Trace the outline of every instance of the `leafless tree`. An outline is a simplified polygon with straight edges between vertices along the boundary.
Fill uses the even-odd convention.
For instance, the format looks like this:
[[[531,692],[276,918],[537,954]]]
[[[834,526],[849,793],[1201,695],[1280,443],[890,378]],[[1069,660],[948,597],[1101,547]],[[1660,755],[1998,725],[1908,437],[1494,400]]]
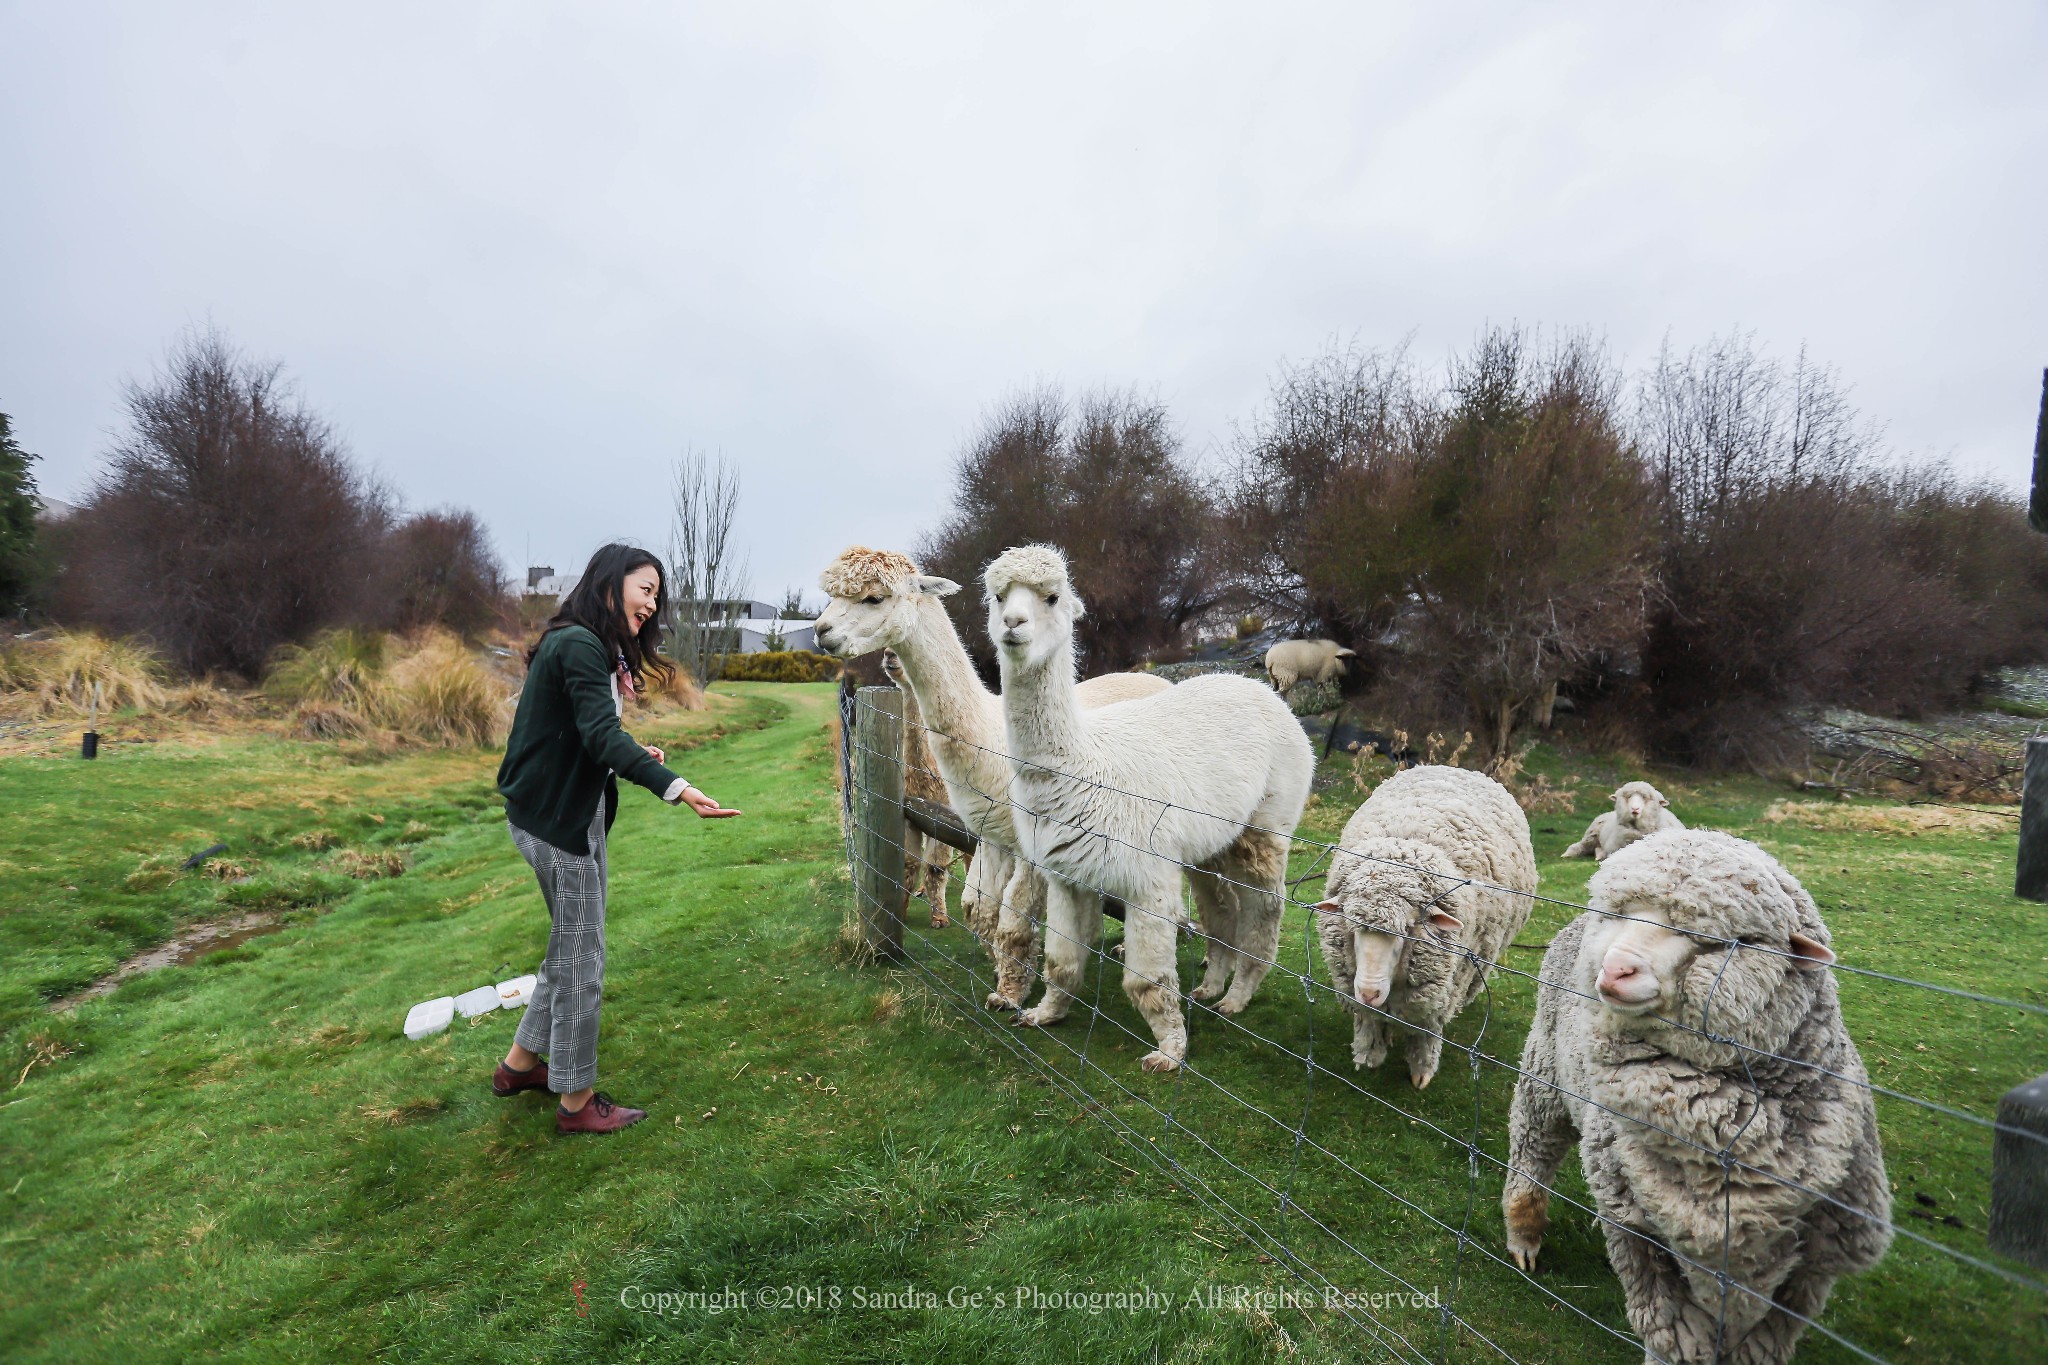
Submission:
[[[986,668],[992,665],[980,619],[979,573],[1006,548],[1030,542],[1054,543],[1066,551],[1087,610],[1076,629],[1083,665],[1090,672],[1125,668],[1177,643],[1189,622],[1216,603],[1215,526],[1211,493],[1181,458],[1179,442],[1163,405],[1132,392],[1111,390],[1084,395],[1076,402],[1050,386],[1018,393],[994,407],[955,465],[955,503],[945,523],[919,547],[927,571],[955,578],[970,589],[947,601],[964,638]]]
[[[671,576],[672,654],[700,683],[708,685],[720,676],[725,655],[738,647],[738,635],[733,612],[725,605],[746,589],[748,566],[744,552],[732,542],[740,494],[738,471],[722,457],[686,450],[673,466],[669,570]]]
[[[328,425],[295,397],[277,365],[248,361],[220,332],[209,330],[183,336],[151,379],[126,389],[127,423],[72,528],[56,607],[63,617],[153,639],[183,666],[196,672],[219,669],[254,678],[276,646],[361,613],[374,586],[377,549],[391,521],[388,496],[360,472]]]

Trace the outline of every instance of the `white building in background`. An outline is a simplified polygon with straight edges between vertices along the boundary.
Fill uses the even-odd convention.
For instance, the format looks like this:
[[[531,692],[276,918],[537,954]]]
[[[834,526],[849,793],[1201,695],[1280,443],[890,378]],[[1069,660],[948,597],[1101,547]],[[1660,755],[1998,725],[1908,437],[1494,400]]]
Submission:
[[[810,651],[815,649],[815,621],[763,617],[737,620],[733,623],[739,634],[738,652],[747,653],[765,652],[779,638],[781,649]]]

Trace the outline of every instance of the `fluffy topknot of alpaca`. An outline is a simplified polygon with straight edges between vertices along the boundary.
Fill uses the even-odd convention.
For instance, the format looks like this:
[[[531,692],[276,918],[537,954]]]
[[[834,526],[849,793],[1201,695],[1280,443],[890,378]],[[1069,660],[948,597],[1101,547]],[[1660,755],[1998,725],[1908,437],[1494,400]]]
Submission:
[[[1651,906],[1665,908],[1673,928],[1728,939],[1759,933],[1780,938],[1795,930],[1825,945],[1830,938],[1811,896],[1774,857],[1754,843],[1718,831],[1676,830],[1653,835],[1619,850],[1602,863],[1589,888],[1593,906],[1626,915]]]
[[[819,576],[819,587],[833,598],[858,599],[878,591],[894,591],[907,579],[917,576],[920,570],[914,562],[900,553],[877,550],[862,546],[853,546],[844,551]]]
[[[1071,588],[1066,558],[1061,550],[1051,545],[1035,544],[1010,549],[988,565],[984,573],[984,584],[991,600],[999,600],[1015,586],[1024,586],[1044,597],[1060,592],[1070,603],[1076,616],[1080,614],[1082,604]]]

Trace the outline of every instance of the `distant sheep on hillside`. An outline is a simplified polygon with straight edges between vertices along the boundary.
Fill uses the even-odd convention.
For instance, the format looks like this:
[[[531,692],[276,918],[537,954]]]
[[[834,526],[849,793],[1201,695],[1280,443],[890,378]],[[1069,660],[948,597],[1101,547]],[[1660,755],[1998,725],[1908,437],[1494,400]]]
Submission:
[[[1347,675],[1347,660],[1357,657],[1354,651],[1328,639],[1283,641],[1274,645],[1265,654],[1265,667],[1275,689],[1284,695],[1301,680],[1332,684]]]

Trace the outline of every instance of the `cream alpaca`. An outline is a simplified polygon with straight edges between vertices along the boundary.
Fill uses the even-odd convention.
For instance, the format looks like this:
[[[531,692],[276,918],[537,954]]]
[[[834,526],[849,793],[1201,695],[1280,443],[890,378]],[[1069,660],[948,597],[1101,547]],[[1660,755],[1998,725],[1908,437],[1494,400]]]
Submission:
[[[960,589],[952,580],[922,574],[914,562],[898,553],[853,546],[822,572],[819,585],[832,599],[816,624],[815,638],[821,651],[846,658],[884,648],[893,650],[921,714],[932,759],[944,783],[950,805],[981,843],[969,871],[962,897],[970,931],[989,947],[995,962],[995,988],[985,1001],[990,1008],[1019,1008],[1028,992],[1036,951],[1036,921],[1044,902],[1044,879],[1012,856],[1017,838],[1009,806],[1009,773],[1000,700],[983,685],[940,600]],[[1146,675],[1112,674],[1080,684],[1078,691],[1083,706],[1100,706],[1168,689],[1167,681]]]
[[[1074,683],[1073,624],[1082,611],[1059,550],[1031,545],[1003,553],[985,572],[991,638],[997,645],[1004,686],[1001,701],[1014,775],[1010,787],[1021,853],[1048,872],[1044,995],[1018,1022],[1029,1025],[1054,1024],[1067,1013],[1100,922],[1087,909],[1095,893],[1115,896],[1127,905],[1124,990],[1152,1029],[1157,1047],[1142,1060],[1146,1070],[1177,1069],[1188,1046],[1175,957],[1182,871],[1189,868],[1210,944],[1208,972],[1195,998],[1220,997],[1219,1011],[1242,1011],[1271,965],[1278,944],[1288,839],[1300,817],[1313,778],[1313,751],[1284,701],[1263,685],[1233,675],[1200,676],[1161,694],[1100,711],[1082,711]]]

